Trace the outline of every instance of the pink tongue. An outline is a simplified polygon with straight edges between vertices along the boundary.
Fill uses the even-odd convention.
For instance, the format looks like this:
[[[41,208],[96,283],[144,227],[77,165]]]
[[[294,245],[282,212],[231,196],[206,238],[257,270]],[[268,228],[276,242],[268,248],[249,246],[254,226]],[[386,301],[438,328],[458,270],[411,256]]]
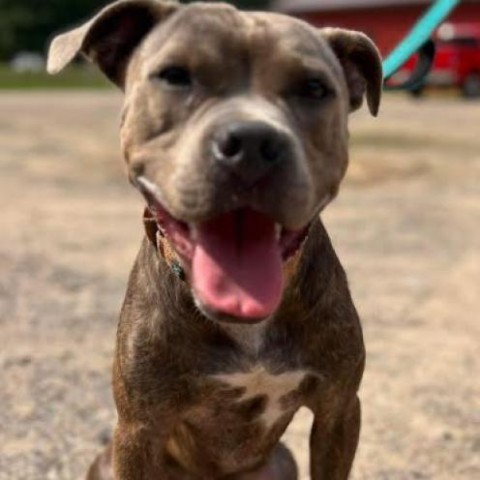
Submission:
[[[218,312],[246,319],[263,319],[274,313],[280,303],[282,291],[282,261],[280,248],[275,237],[275,224],[262,214],[249,210],[243,210],[239,212],[226,214],[213,220],[200,225],[192,264],[192,276],[193,286],[200,301],[206,306]]]

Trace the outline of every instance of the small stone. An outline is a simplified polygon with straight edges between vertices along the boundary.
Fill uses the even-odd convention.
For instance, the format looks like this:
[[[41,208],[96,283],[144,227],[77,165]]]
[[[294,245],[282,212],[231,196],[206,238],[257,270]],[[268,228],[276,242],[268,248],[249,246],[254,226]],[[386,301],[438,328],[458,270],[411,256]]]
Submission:
[[[451,432],[447,431],[443,433],[443,440],[449,442],[453,440],[454,438],[453,434]]]

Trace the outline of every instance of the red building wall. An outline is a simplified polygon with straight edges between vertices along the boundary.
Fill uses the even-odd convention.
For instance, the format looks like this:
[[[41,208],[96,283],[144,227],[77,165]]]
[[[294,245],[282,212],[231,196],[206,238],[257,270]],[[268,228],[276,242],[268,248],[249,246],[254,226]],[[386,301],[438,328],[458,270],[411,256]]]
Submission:
[[[416,6],[353,9],[332,11],[313,12],[300,15],[300,17],[318,26],[335,26],[363,31],[375,41],[384,55],[392,50],[426,10],[426,5],[414,5]],[[465,22],[480,21],[480,3],[469,3],[459,5],[448,20],[452,21]]]

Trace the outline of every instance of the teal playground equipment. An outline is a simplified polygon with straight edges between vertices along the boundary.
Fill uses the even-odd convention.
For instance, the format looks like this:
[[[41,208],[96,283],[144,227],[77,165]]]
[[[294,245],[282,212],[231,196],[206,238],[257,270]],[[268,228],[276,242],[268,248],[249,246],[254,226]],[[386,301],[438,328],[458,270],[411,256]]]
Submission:
[[[422,84],[432,65],[435,52],[435,48],[431,37],[436,28],[443,22],[460,2],[460,0],[436,0],[425,14],[414,26],[410,32],[384,61],[384,77],[386,81],[405,64],[409,58],[417,52],[419,53],[419,60],[416,68],[409,79],[401,85],[394,87],[396,89],[413,89],[419,85]]]

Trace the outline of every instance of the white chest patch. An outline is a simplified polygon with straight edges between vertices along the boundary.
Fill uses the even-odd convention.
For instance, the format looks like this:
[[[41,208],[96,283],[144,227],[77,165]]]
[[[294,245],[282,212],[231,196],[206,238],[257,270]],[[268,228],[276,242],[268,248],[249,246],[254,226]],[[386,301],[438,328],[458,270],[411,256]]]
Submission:
[[[214,378],[233,388],[245,388],[245,393],[237,401],[245,401],[260,395],[265,395],[268,399],[265,411],[261,418],[269,430],[286,411],[281,404],[281,399],[285,396],[297,390],[308,372],[302,371],[292,371],[277,375],[273,375],[266,370],[263,366],[258,366],[248,372],[231,374],[217,375]]]

